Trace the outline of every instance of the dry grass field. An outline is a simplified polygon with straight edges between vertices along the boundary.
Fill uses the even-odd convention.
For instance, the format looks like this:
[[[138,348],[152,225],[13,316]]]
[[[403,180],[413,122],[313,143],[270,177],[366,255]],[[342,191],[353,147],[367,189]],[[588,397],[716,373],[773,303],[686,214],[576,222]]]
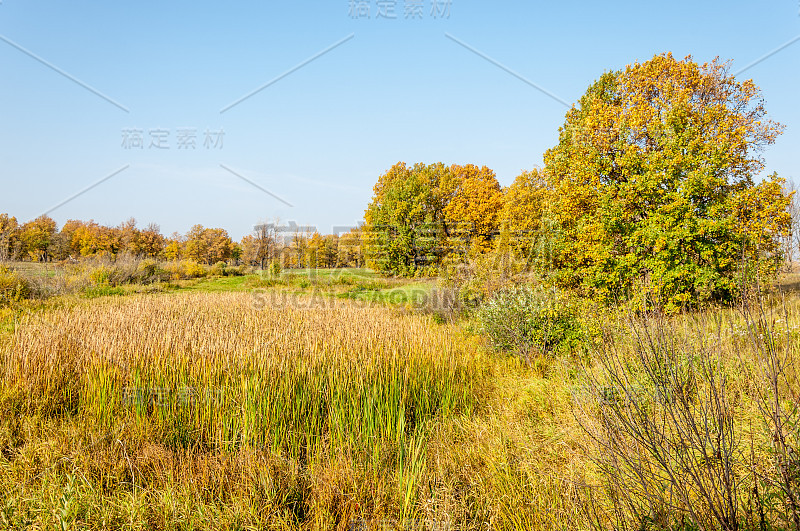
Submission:
[[[636,320],[604,310],[582,316],[601,332],[584,352],[538,359],[529,367],[509,356],[491,351],[471,323],[439,324],[431,317],[392,306],[337,299],[335,304],[274,305],[258,303],[250,291],[182,292],[77,299],[57,298],[16,312],[0,333],[0,528],[22,529],[590,529],[589,507],[611,508],[616,478],[607,474],[609,464],[631,472],[630,463],[609,461],[620,444],[649,463],[656,458],[633,433],[607,438],[616,410],[635,424],[642,421],[627,405],[609,409],[608,389],[624,394],[636,384],[646,385],[641,333],[668,334],[674,360],[713,360],[713,379],[705,378],[704,363],[689,364],[694,392],[689,413],[702,420],[703,397],[723,378],[727,424],[711,426],[707,444],[730,431],[739,518],[759,525],[751,489],[774,497],[763,519],[778,528],[788,521],[776,490],[767,482],[787,467],[771,441],[776,429],[758,409],[760,392],[765,390],[766,343],[775,346],[790,363],[796,361],[800,303],[795,295],[764,309],[766,328],[748,329],[741,311],[720,309],[681,315],[667,320]],[[778,390],[780,405],[790,405],[797,382],[787,363],[787,377]],[[669,406],[653,400],[647,414],[668,419]],[[652,513],[643,517],[653,527],[664,518],[651,498]],[[691,437],[670,451],[700,451]],[[797,426],[781,426],[792,448]],[[622,380],[615,380],[610,359],[624,367]],[[702,491],[690,490],[705,519]],[[713,477],[719,467],[703,464],[703,474]],[[657,434],[669,444],[676,431]],[[671,482],[655,473],[652,482]]]

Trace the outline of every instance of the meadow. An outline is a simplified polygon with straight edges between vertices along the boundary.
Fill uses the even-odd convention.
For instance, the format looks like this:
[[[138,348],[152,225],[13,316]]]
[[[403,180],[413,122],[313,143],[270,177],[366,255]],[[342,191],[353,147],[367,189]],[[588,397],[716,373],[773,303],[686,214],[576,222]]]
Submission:
[[[598,522],[613,522],[614,484],[627,479],[610,473],[608,468],[631,471],[630,463],[608,461],[615,455],[604,430],[613,424],[615,411],[637,424],[625,394],[646,384],[642,336],[662,334],[678,360],[712,360],[715,380],[695,364],[691,377],[695,419],[715,420],[701,415],[706,392],[724,377],[726,423],[709,431],[732,436],[730,459],[740,528],[786,528],[792,523],[778,492],[782,462],[772,423],[759,409],[761,392],[768,389],[766,344],[781,350],[787,372],[797,358],[800,301],[796,295],[763,299],[758,327],[740,308],[716,308],[671,316],[633,316],[617,310],[587,305],[580,317],[594,332],[583,349],[535,358],[531,364],[493,349],[474,320],[442,321],[396,293],[419,293],[431,283],[377,277],[369,272],[347,270],[338,272],[287,271],[288,280],[254,275],[189,281],[149,292],[87,293],[19,303],[4,308],[0,346],[0,526],[15,529],[589,529]],[[627,507],[633,525],[679,529],[714,528],[700,490],[688,493],[704,527],[675,524],[683,509],[658,506],[654,498],[642,498],[646,515]],[[788,405],[798,382],[791,373],[780,386],[778,400]],[[634,435],[624,435],[626,449],[643,448]],[[651,401],[648,415],[670,410],[661,402]],[[795,424],[780,427],[793,448]],[[683,442],[685,451],[698,452],[692,438]],[[658,433],[666,442],[673,432]]]
[[[313,227],[262,220],[237,243],[224,228],[198,225],[165,237],[156,223],[140,229],[133,218],[113,226],[70,218],[62,225],[46,214],[25,221],[0,212],[0,527],[11,529],[449,530],[800,531],[800,298],[796,259],[800,235],[800,206],[793,186],[766,164],[765,151],[785,129],[767,114],[764,96],[752,79],[738,79],[723,59],[703,64],[665,52],[617,70],[606,70],[566,112],[556,143],[506,187],[486,164],[398,161],[378,177],[361,223],[323,235]]]

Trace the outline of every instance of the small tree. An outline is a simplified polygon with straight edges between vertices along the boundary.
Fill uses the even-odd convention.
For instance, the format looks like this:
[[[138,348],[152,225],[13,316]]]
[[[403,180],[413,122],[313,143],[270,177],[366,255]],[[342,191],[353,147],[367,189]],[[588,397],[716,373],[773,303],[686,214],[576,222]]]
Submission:
[[[0,262],[13,258],[16,245],[18,241],[19,233],[19,228],[18,223],[15,217],[11,217],[4,213],[0,215]]]

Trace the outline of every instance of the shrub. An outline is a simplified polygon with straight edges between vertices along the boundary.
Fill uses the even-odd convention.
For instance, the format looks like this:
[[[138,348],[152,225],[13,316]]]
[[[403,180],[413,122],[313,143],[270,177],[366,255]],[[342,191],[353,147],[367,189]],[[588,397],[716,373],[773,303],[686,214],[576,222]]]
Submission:
[[[248,266],[244,265],[240,265],[238,266],[226,266],[224,271],[226,276],[242,276],[246,274],[248,270]]]
[[[743,468],[739,436],[736,432],[734,397],[721,353],[712,347],[680,337],[663,317],[658,314],[641,318],[630,316],[625,326],[633,340],[632,353],[613,345],[601,350],[596,371],[586,369],[590,401],[580,402],[576,411],[581,426],[594,442],[589,453],[602,477],[601,489],[587,487],[583,506],[594,529],[737,529],[737,505],[747,492],[737,471]],[[604,488],[611,503],[611,510],[599,504]],[[692,524],[678,526],[678,521]]]
[[[203,277],[207,274],[205,268],[200,264],[191,260],[184,260],[179,262],[175,261],[165,265],[165,271],[170,274],[171,279],[175,280],[197,278]]]
[[[279,261],[275,260],[269,266],[269,274],[272,278],[276,278],[280,277],[282,271],[282,267]]]
[[[149,284],[169,279],[169,272],[160,268],[157,261],[150,259],[140,259],[125,254],[112,261],[106,258],[92,258],[80,263],[77,267],[77,274],[86,278],[89,283],[96,286],[119,286],[125,284]]]
[[[93,284],[98,286],[107,285],[111,285],[111,270],[107,267],[102,265],[95,268],[90,271],[89,276],[90,279]]]
[[[220,277],[225,276],[227,264],[222,261],[216,263],[209,269],[208,274],[210,276],[216,276]]]
[[[146,259],[138,262],[135,275],[135,279],[138,283],[145,284],[166,280],[168,276],[165,271],[160,268],[157,261],[150,259]]]
[[[184,278],[200,278],[206,276],[206,271],[204,267],[200,264],[196,262],[189,260],[184,260],[180,262],[178,270],[180,275]]]
[[[549,353],[567,352],[583,345],[583,329],[573,304],[554,290],[527,287],[507,287],[498,291],[478,309],[477,316],[479,322],[495,349],[517,354],[529,365],[533,355],[545,355]]]
[[[9,302],[16,302],[20,300],[30,297],[30,286],[28,281],[16,272],[4,266],[0,266],[0,305]]]

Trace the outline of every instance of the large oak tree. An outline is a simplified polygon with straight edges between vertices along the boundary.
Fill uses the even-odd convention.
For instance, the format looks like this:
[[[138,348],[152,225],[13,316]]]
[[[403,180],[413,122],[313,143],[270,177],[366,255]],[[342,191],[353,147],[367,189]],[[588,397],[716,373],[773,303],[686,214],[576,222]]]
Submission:
[[[602,299],[646,294],[651,300],[671,310],[711,299],[729,299],[737,290],[736,277],[745,264],[754,264],[760,273],[772,272],[779,258],[778,236],[788,229],[787,198],[781,191],[781,180],[774,176],[756,184],[755,179],[765,166],[760,152],[781,132],[781,126],[765,118],[766,112],[758,89],[751,80],[738,82],[719,61],[699,65],[690,58],[680,61],[668,53],[602,76],[567,114],[557,145],[545,154],[547,180],[553,192],[548,208],[561,227],[555,264],[560,282]]]

